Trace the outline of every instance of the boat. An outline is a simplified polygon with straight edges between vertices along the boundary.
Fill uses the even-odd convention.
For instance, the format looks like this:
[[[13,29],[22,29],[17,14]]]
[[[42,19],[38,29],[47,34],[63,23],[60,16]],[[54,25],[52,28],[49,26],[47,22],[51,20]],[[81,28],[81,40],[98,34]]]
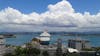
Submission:
[[[16,35],[12,34],[4,34],[3,36],[6,38],[16,38]]]
[[[40,44],[43,45],[49,45],[50,41],[50,39],[51,35],[46,31],[43,32],[43,34],[42,32],[38,38],[40,40]]]

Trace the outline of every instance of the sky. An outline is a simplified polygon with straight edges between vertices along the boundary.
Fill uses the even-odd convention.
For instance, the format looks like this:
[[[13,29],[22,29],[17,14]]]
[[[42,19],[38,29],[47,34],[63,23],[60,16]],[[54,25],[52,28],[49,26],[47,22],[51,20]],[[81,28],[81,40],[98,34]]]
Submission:
[[[27,31],[31,32],[38,31],[42,31],[46,29],[49,31],[61,31],[74,32],[79,31],[81,32],[86,31],[84,32],[91,31],[100,31],[100,9],[99,4],[100,6],[100,0],[0,0],[0,32],[9,32],[18,31],[22,32]]]

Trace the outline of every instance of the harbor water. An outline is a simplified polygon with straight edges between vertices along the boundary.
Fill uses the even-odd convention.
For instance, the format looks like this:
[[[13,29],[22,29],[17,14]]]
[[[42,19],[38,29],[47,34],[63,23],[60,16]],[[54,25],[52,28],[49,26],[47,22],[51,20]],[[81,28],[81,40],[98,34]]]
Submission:
[[[17,45],[22,45],[28,42],[29,42],[34,38],[40,35],[38,34],[16,34],[16,38],[6,38],[6,44]],[[77,38],[85,39],[90,41],[90,45],[92,46],[96,46],[96,47],[100,46],[100,36],[92,35],[93,36],[90,35],[88,36],[80,36]],[[60,38],[62,39],[62,43],[67,46],[67,40],[72,38],[76,38],[76,36],[68,36],[56,35],[52,34],[54,35],[51,35],[51,38],[50,43],[52,44],[56,43],[57,39]]]

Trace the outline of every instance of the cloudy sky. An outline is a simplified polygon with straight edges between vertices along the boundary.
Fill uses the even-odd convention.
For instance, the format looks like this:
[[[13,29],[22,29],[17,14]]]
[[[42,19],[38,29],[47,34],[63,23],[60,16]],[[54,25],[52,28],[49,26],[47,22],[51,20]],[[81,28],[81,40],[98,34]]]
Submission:
[[[0,32],[4,32],[9,31],[11,32],[16,31],[24,32],[22,31],[42,31],[46,29],[50,31],[66,31],[70,32],[77,31],[81,31],[79,32],[83,31],[87,32],[88,31],[100,31],[100,9],[99,4],[100,6],[100,0],[0,0]]]

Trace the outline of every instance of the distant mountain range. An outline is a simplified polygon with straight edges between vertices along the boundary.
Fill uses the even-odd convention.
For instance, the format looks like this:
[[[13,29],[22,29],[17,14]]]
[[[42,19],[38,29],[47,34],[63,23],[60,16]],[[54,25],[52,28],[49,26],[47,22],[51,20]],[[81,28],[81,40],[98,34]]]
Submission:
[[[89,35],[87,34],[92,35],[100,35],[100,32],[93,32],[95,31],[87,32],[67,32],[61,31],[63,32],[48,32],[51,34],[61,34],[59,35],[65,34],[69,34],[76,35],[74,34],[85,35]],[[40,34],[42,32],[0,32],[0,34]]]

